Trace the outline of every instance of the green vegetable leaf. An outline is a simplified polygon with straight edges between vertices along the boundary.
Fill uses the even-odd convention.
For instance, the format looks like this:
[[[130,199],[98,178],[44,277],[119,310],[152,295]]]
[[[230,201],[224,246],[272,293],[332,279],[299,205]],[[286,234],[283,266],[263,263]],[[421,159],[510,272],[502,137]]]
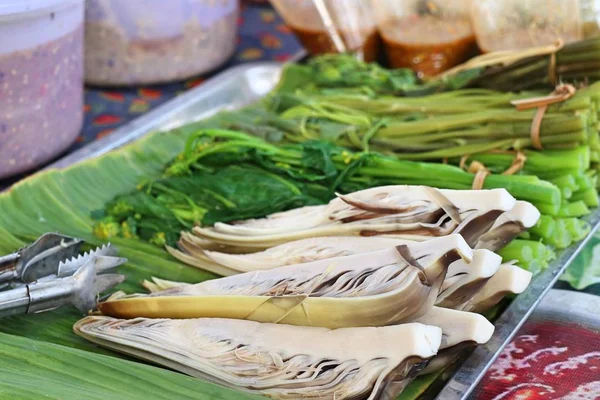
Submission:
[[[320,173],[320,175],[312,176],[308,177],[310,181],[317,180],[327,180],[336,177],[338,172],[336,167],[331,158],[334,153],[339,155],[340,151],[339,147],[333,145],[328,142],[316,141],[310,141],[302,144],[302,148],[303,152],[302,157],[302,163],[304,167]]]
[[[578,290],[582,290],[592,285],[600,282],[600,233],[596,233],[589,241],[576,258],[567,269],[563,275],[559,279],[568,283],[574,288]]]

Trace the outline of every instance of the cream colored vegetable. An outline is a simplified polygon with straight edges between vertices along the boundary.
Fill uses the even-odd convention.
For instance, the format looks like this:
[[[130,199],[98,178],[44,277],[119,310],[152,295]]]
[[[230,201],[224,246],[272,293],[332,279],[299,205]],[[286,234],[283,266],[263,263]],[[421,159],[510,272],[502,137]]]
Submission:
[[[165,280],[160,278],[152,277],[150,281],[145,279],[142,283],[142,286],[151,293],[155,293],[157,292],[182,286],[188,286],[192,284],[182,282]],[[123,296],[120,293],[119,296]]]
[[[483,312],[489,309],[498,303],[508,294],[518,294],[523,292],[528,286],[531,281],[532,273],[510,263],[506,263],[501,265],[498,271],[483,287],[472,299],[457,307],[457,309],[474,312]]]
[[[489,322],[486,318],[479,314],[438,307],[434,307],[431,311],[424,316],[414,321],[416,322],[436,326],[442,328],[442,340],[438,354],[431,360],[423,370],[418,373],[421,375],[431,373],[442,369],[448,366],[467,351],[477,345],[486,343],[491,337],[494,331],[494,325]]]
[[[385,248],[400,244],[406,244],[407,240],[398,239],[398,235],[392,233],[375,236],[320,236],[290,241],[259,251],[262,245],[254,243],[249,244],[257,247],[244,254],[241,247],[221,245],[206,238],[202,238],[184,231],[178,244],[179,249],[167,248],[173,256],[190,265],[224,276],[229,276],[238,273],[279,267],[339,256],[357,254]],[[518,235],[534,225],[540,217],[539,211],[532,204],[522,201],[517,201],[513,208],[499,216],[488,231],[476,238],[475,248],[496,251],[504,247]],[[424,187],[424,191],[441,203],[448,202],[441,191]],[[444,209],[451,210],[447,215],[458,221],[462,217],[451,207],[446,205]],[[209,236],[221,229],[225,225],[217,225],[214,229],[196,231]],[[261,220],[251,220],[238,223],[237,227],[253,224]],[[236,244],[240,246],[247,238],[240,237]],[[423,237],[417,236],[412,238],[422,241]],[[363,219],[355,222],[364,223]],[[466,236],[473,238],[473,233]],[[304,209],[300,209],[289,213],[293,213]]]
[[[454,308],[471,299],[493,276],[498,270],[501,264],[502,260],[500,256],[488,250],[475,250],[473,253],[473,258],[471,262],[466,262],[462,260],[458,260],[451,264],[436,303],[439,307]]]
[[[486,343],[491,337],[494,331],[494,325],[489,322],[484,316],[474,313],[455,310],[439,307],[433,307],[427,314],[413,321],[424,324],[441,327],[443,335],[440,349],[445,349],[464,342],[473,342],[479,344]]]
[[[367,236],[390,235],[396,238],[412,240],[424,240],[459,232],[471,246],[475,246],[480,236],[487,232],[501,214],[512,209],[516,200],[504,189],[469,191],[441,190],[423,186],[384,186],[356,192],[348,195],[339,195],[327,205],[305,207],[271,215],[265,218],[242,221],[234,225],[218,223],[211,228],[194,228],[193,232],[202,239],[221,245],[262,250],[284,243],[305,238],[325,236]]]
[[[395,398],[409,381],[407,377],[414,367],[436,354],[441,342],[441,328],[416,323],[376,328],[348,328],[333,330],[320,328],[258,323],[249,321],[221,319],[156,320],[140,318],[131,320],[119,320],[108,317],[94,316],[84,318],[73,326],[75,333],[102,346],[159,364],[196,377],[208,379],[224,385],[257,393],[276,399],[364,399]]]
[[[336,257],[358,254],[393,247],[398,245],[411,243],[411,241],[382,237],[341,236],[308,238],[286,243],[259,252],[243,254],[236,254],[207,250],[202,246],[206,246],[206,241],[184,231],[178,244],[181,250],[169,248],[169,252],[181,261],[223,276],[228,276],[249,271],[264,270]]]
[[[504,247],[519,235],[536,224],[540,217],[540,213],[535,206],[527,202],[521,201],[517,201],[514,207],[500,216],[489,231],[480,237],[475,247],[477,249],[487,249],[493,251],[498,251]]]
[[[264,271],[257,271],[175,288],[144,296],[140,295],[110,300],[99,305],[102,314],[123,318],[141,317],[158,318],[192,318],[211,317],[245,319],[257,321],[332,328],[358,326],[378,326],[402,323],[423,315],[429,311],[436,300],[450,264],[459,259],[471,261],[472,251],[460,235],[451,235],[426,242],[403,245],[374,252],[316,261]]]

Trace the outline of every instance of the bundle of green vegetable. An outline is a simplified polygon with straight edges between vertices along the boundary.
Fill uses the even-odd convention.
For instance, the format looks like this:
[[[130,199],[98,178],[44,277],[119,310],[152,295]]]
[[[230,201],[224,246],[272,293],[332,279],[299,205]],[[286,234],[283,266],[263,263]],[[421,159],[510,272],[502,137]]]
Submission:
[[[564,45],[560,44],[539,49],[542,54],[527,56],[527,54],[536,53],[536,51],[526,50],[522,52],[514,52],[508,57],[494,57],[497,62],[486,68],[483,73],[468,84],[473,87],[480,87],[505,91],[515,91],[536,88],[552,88],[557,82],[580,83],[594,82],[600,79],[598,68],[600,64],[600,40],[598,37],[570,43]],[[478,64],[476,60],[472,60],[466,64],[473,66]]]
[[[514,91],[534,89],[552,89],[558,81],[575,84],[593,82],[600,79],[598,68],[600,64],[600,38],[593,38],[564,45],[547,46],[519,51],[492,53],[472,59],[440,76],[424,81],[419,80],[411,69],[386,70],[375,64],[364,63],[349,55],[326,55],[313,58],[305,64],[291,64],[286,68],[280,86],[281,90],[292,92],[299,88],[312,92],[344,94],[357,93],[402,96],[421,96],[432,93],[467,88],[484,88],[505,91]]]
[[[166,167],[162,178],[140,185],[137,191],[117,197],[103,211],[95,214],[101,218],[94,231],[103,239],[118,235],[152,240],[158,244],[175,245],[181,230],[188,230],[195,225],[210,225],[216,221],[223,222],[263,216],[274,212],[306,205],[325,203],[334,197],[335,192],[346,193],[377,186],[409,184],[452,189],[470,189],[475,175],[451,165],[405,161],[375,153],[352,152],[324,141],[309,141],[304,143],[277,146],[240,132],[217,130],[201,130],[189,137],[184,150]],[[485,179],[483,187],[487,189],[505,188],[517,199],[529,201],[546,214],[534,228],[528,239],[519,240],[509,247],[511,258],[520,260],[523,267],[537,271],[544,267],[554,254],[550,249],[539,243],[540,238],[549,243],[560,235],[567,235],[572,240],[580,240],[590,228],[577,218],[565,219],[557,217],[563,208],[560,189],[555,185],[534,176],[492,174]],[[555,226],[561,222],[569,228],[559,232]]]
[[[343,146],[389,152],[393,152],[398,158],[412,160],[436,160],[496,150],[517,150],[538,147],[538,139],[544,149],[572,149],[581,146],[589,146],[591,160],[599,161],[600,140],[597,128],[600,93],[600,83],[577,91],[572,98],[561,103],[550,105],[544,115],[539,129],[532,128],[537,109],[519,111],[510,102],[542,96],[548,93],[528,92],[516,94],[495,92],[483,89],[467,89],[415,98],[337,94],[274,93],[265,100],[265,107],[272,113],[257,122],[283,130],[286,138],[291,141],[322,138]]]
[[[553,223],[546,221],[551,226],[539,232],[556,247],[563,248],[580,239],[582,234],[567,227],[572,224],[581,225],[575,218],[588,214],[591,207],[598,207],[597,181],[594,160],[597,156],[597,150],[591,150],[589,146],[579,146],[573,149],[536,151],[530,150],[485,152],[472,155],[468,153],[461,157],[451,157],[443,161],[456,165],[463,164],[475,164],[484,165],[489,172],[499,174],[486,177],[482,188],[505,187],[516,197],[531,202],[543,213],[555,217],[570,219],[562,222],[554,230]],[[313,118],[303,120],[287,119],[268,111],[256,109],[224,117],[220,126],[235,127],[251,133],[256,136],[266,137],[273,141],[283,140],[300,142],[320,137],[344,145],[370,149],[368,140],[375,130],[367,131],[364,136],[358,137],[355,125],[328,120],[318,120],[319,133],[309,132],[307,127],[317,119]],[[383,159],[377,157],[368,165],[374,167],[361,170],[388,179],[399,175],[398,169],[403,166],[413,170],[419,165],[420,173],[409,176],[404,175],[401,180],[392,183],[413,184],[420,184],[444,188],[466,189],[471,187],[473,182],[472,174],[459,174],[456,168],[449,168],[429,163],[415,163],[405,160],[391,161],[392,157]],[[550,191],[558,189],[561,193],[561,206],[551,205],[545,201],[540,201],[516,188],[518,182],[534,183]],[[446,180],[438,183],[439,170],[452,175],[452,180],[445,176]],[[391,147],[387,144],[375,147],[397,158],[398,153],[385,151]],[[461,109],[463,118],[469,118],[468,106]],[[462,151],[474,149],[472,145],[462,146]],[[420,101],[421,99],[398,99],[397,101]],[[355,109],[349,117],[355,118],[359,112]],[[506,97],[496,104],[503,104],[507,95],[498,95]],[[463,103],[459,102],[454,108],[460,108]],[[414,154],[401,154],[413,158]],[[460,185],[456,185],[455,180],[460,180]],[[382,127],[377,122],[375,128]],[[449,93],[440,97],[454,95]],[[400,139],[398,143],[406,143]],[[474,106],[479,102],[473,101]],[[451,153],[444,153],[446,157]],[[591,136],[597,137],[597,133]]]

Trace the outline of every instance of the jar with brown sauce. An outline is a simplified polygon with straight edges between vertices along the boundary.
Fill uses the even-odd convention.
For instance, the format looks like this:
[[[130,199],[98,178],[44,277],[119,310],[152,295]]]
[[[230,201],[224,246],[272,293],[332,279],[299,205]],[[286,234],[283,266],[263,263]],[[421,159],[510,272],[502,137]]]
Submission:
[[[371,0],[378,25],[390,66],[397,68],[407,67],[416,71],[421,78],[430,77],[438,74],[467,60],[476,49],[475,39],[471,25],[469,12],[472,0]]]
[[[579,0],[480,0],[473,3],[472,14],[473,27],[481,52],[492,52],[506,50],[517,50],[553,44],[559,39],[566,43],[581,40],[583,36]]]
[[[376,60],[379,52],[379,38],[370,0],[271,0],[271,2],[311,56],[327,53],[354,53],[363,60],[368,62]]]

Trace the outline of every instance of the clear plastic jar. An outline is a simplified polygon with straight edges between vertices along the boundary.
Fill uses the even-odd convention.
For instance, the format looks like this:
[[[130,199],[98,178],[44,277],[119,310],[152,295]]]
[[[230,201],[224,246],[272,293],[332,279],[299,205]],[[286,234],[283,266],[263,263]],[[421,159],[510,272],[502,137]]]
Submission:
[[[83,121],[83,25],[84,7],[83,0],[3,0],[0,4],[0,179],[24,172],[51,160],[69,147],[79,134]]]
[[[471,0],[372,0],[376,18],[390,65],[396,68],[405,67],[412,68],[422,77],[433,76],[467,60],[472,52],[476,49],[475,40],[470,21],[470,12]]]
[[[273,5],[309,53],[313,55],[328,53],[354,53],[366,61],[374,61],[377,57],[379,50],[379,36],[369,0],[270,0]]]
[[[216,0],[208,1],[186,0],[88,0],[86,9],[85,44],[85,79],[87,83],[101,85],[128,85],[161,83],[183,79],[212,70],[226,61],[235,52],[239,9],[238,0]]]
[[[582,26],[582,33],[584,38],[592,38],[600,36],[600,0],[580,0],[580,15]]]
[[[472,10],[472,21],[478,44],[482,52],[491,52],[505,50],[516,50],[552,44],[560,39],[565,43],[580,40],[582,35],[579,6],[579,0],[480,0],[474,2]]]

